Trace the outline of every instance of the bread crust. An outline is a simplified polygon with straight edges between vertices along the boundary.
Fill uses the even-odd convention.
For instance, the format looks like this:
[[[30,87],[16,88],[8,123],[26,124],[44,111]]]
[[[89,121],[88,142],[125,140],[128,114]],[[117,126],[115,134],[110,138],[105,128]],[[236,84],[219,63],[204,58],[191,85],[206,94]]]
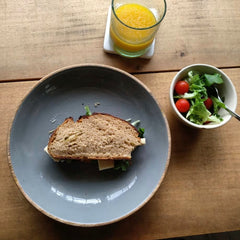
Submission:
[[[63,125],[69,122],[69,121],[74,122],[73,118],[71,117],[69,117],[65,119],[63,123],[58,126],[53,132],[49,139],[48,146],[48,152],[49,150],[49,145],[55,140],[56,136],[56,134],[59,128]],[[53,157],[55,158],[54,155]]]
[[[92,116],[97,115],[104,115],[109,116],[113,118],[117,119],[125,123],[126,123],[138,132],[137,128],[127,121],[118,117],[112,115],[107,113],[94,113],[96,112],[92,113],[91,115],[86,115],[80,116],[78,120],[77,121],[77,122],[81,122],[83,120],[81,119],[86,119]],[[64,120],[72,119],[74,121],[72,117],[70,117]]]

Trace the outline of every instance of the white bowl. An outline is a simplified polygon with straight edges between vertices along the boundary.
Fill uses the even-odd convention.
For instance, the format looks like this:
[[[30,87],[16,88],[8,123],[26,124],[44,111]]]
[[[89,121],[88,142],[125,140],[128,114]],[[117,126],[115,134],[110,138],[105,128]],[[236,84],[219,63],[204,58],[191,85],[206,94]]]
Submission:
[[[223,95],[225,99],[224,104],[233,111],[237,110],[236,109],[237,103],[237,94],[234,86],[230,79],[224,72],[217,68],[213,66],[205,64],[194,64],[185,67],[178,72],[173,79],[170,88],[170,102],[173,109],[176,114],[176,115],[182,122],[191,127],[202,129],[210,129],[222,126],[228,122],[231,118],[231,116],[225,109],[221,109],[219,110],[219,114],[222,118],[224,120],[217,124],[211,123],[204,125],[200,125],[193,123],[185,118],[178,110],[175,105],[175,102],[173,96],[174,92],[174,88],[177,81],[184,79],[187,75],[188,72],[192,70],[197,71],[201,73],[206,73],[210,74],[219,73],[222,77],[224,83],[218,86],[219,92],[222,97]]]

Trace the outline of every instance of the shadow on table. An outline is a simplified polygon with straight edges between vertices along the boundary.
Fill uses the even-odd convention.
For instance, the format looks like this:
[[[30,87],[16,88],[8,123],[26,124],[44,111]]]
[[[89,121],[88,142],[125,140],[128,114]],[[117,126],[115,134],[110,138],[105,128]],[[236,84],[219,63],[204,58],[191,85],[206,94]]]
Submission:
[[[240,238],[240,231],[232,231],[234,232],[229,232],[219,233],[203,235],[196,236],[182,237],[178,238],[164,239],[167,240],[239,240]]]

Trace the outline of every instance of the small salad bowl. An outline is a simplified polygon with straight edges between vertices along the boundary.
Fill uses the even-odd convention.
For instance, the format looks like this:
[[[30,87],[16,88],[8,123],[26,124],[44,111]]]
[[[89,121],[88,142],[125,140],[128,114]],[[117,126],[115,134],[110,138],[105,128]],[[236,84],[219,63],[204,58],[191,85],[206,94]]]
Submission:
[[[210,129],[219,127],[225,125],[232,117],[222,106],[220,102],[218,108],[219,109],[216,113],[216,98],[211,97],[214,103],[211,107],[206,110],[211,113],[209,119],[213,119],[213,121],[208,120],[205,122],[201,122],[197,123],[194,119],[195,115],[194,111],[199,108],[195,106],[195,110],[193,110],[192,106],[195,105],[196,99],[193,99],[191,95],[195,94],[192,89],[188,90],[189,97],[184,93],[177,93],[175,87],[178,82],[182,80],[189,82],[191,78],[192,74],[197,74],[200,76],[204,76],[204,80],[208,84],[213,84],[206,87],[208,95],[211,87],[217,87],[219,93],[222,98],[224,103],[230,110],[235,111],[237,106],[237,94],[234,86],[232,82],[228,76],[224,72],[217,68],[213,66],[205,64],[194,64],[185,67],[178,72],[173,79],[170,88],[170,102],[173,109],[176,115],[182,122],[188,126],[195,128],[202,129]],[[187,98],[187,107],[185,106],[186,110],[182,110],[182,114],[179,110],[179,106],[180,105],[176,106],[177,99],[182,99],[183,96]],[[222,81],[220,84],[219,78],[212,77],[212,75],[221,76]],[[185,99],[184,101],[178,103],[186,103]],[[204,101],[204,105],[207,106],[205,102]],[[214,83],[210,82],[213,80]]]

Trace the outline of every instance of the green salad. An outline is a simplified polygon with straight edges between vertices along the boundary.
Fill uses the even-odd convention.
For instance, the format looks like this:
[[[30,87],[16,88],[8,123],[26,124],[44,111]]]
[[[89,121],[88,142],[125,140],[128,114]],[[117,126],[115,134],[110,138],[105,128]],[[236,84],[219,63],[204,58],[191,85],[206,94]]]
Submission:
[[[195,71],[189,71],[186,78],[177,82],[174,89],[174,94],[175,104],[179,112],[181,113],[189,120],[193,123],[201,125],[211,123],[219,123],[223,120],[218,113],[220,108],[225,108],[225,104],[218,99],[215,95],[213,90],[213,86],[217,86],[223,84],[223,80],[220,74],[217,73],[213,74],[199,73]]]

